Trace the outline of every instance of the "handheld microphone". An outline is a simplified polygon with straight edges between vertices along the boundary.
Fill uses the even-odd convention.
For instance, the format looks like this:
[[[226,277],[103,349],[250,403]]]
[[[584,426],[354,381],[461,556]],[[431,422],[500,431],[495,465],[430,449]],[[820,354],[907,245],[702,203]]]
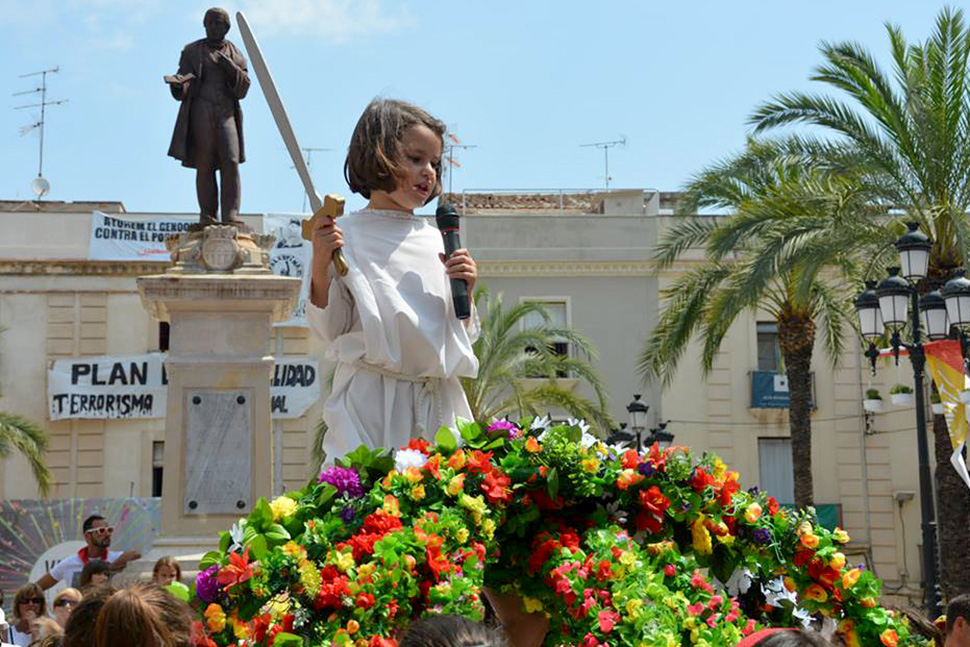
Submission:
[[[461,248],[459,233],[460,217],[452,204],[440,204],[436,211],[436,224],[443,237],[446,261],[457,249]],[[455,312],[458,319],[467,319],[470,315],[470,307],[467,282],[463,279],[450,278],[450,281]]]

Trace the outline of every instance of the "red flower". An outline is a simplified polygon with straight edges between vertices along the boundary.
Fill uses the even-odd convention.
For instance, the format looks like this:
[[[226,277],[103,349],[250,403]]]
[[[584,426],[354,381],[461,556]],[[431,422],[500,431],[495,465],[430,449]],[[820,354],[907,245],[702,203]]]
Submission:
[[[529,558],[529,573],[534,574],[538,572],[550,558],[553,551],[556,547],[556,541],[552,539],[546,539],[537,546]]]
[[[329,608],[334,609],[339,609],[342,605],[342,597],[350,594],[347,577],[343,575],[339,575],[335,567],[331,566],[326,566],[321,571],[321,586],[313,605],[316,610],[321,610]]]
[[[217,578],[218,583],[223,585],[226,591],[234,586],[249,580],[252,576],[252,566],[249,562],[249,549],[247,546],[242,555],[233,552],[229,554],[230,564],[222,568],[218,571]]]
[[[442,541],[439,536],[436,542],[431,543],[426,546],[426,559],[428,567],[432,572],[435,580],[439,582],[442,578],[442,574],[448,574],[452,569],[452,565],[447,556],[442,553],[440,546]]]
[[[431,445],[429,441],[425,439],[421,438],[413,438],[408,442],[407,448],[417,450],[421,452],[426,455],[430,455],[431,451],[430,452]]]
[[[194,621],[191,626],[191,644],[196,647],[217,647],[216,643],[207,635],[204,627],[201,621]]]
[[[797,551],[793,560],[795,565],[799,567],[804,565],[813,559],[814,555],[814,551],[810,549],[802,549]]]
[[[622,454],[621,458],[622,466],[627,469],[635,469],[638,467],[639,457],[635,450],[629,449]]]
[[[271,622],[271,616],[267,613],[254,618],[252,622],[252,639],[253,644],[257,644],[263,641],[265,638]]]
[[[360,607],[364,609],[368,609],[374,605],[376,600],[374,595],[367,593],[359,593],[357,596],[355,606]]]
[[[493,471],[494,467],[491,461],[493,454],[492,452],[482,452],[479,450],[473,450],[470,454],[467,463],[468,471],[472,473],[479,472],[477,473],[487,474]]]
[[[730,505],[733,494],[740,490],[740,485],[734,476],[732,476],[726,480],[718,495],[718,500],[721,505],[726,507]]]
[[[716,482],[714,477],[712,474],[708,474],[703,467],[697,467],[693,477],[691,480],[691,486],[696,492],[701,493],[709,486],[714,487]]]
[[[392,638],[386,638],[376,635],[369,640],[368,647],[398,647],[397,641]]]
[[[511,493],[509,487],[511,480],[507,475],[498,470],[487,473],[481,486],[482,491],[484,492],[490,503],[511,500]]]
[[[777,501],[774,497],[769,496],[767,501],[769,514],[775,515],[779,510],[779,505]]]
[[[672,564],[667,564],[664,568],[665,575],[670,576],[675,576],[677,571],[676,567]]]
[[[427,461],[424,467],[426,469],[430,472],[435,479],[439,480],[441,479],[440,470],[440,455],[434,455]]]
[[[634,521],[638,530],[649,530],[652,534],[662,531],[665,512],[670,505],[670,500],[663,495],[659,487],[655,485],[646,490],[639,491],[639,501],[642,509]]]
[[[649,450],[648,456],[655,470],[664,472],[666,456],[666,451],[661,450],[658,443],[654,443]]]
[[[596,576],[599,581],[603,581],[609,579],[611,575],[611,562],[607,560],[601,560],[597,568],[596,572]]]

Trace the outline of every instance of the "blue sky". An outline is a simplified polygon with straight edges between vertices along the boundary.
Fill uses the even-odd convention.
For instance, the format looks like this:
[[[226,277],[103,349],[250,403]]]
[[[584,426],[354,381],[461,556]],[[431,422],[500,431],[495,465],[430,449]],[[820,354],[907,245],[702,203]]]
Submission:
[[[438,1],[350,0],[233,0],[220,6],[245,11],[261,44],[302,145],[335,150],[314,154],[312,171],[319,191],[349,194],[342,177],[343,156],[353,127],[366,103],[377,94],[416,102],[444,120],[463,142],[479,147],[459,152],[454,189],[601,188],[604,183],[603,152],[579,145],[627,137],[627,146],[610,150],[611,187],[677,190],[701,167],[740,148],[749,129],[745,120],[757,104],[779,91],[813,88],[807,77],[819,61],[818,41],[854,40],[863,43],[888,67],[885,20],[899,24],[910,41],[926,39],[942,4],[907,1],[713,2]],[[131,212],[197,212],[193,173],[166,155],[178,105],[169,95],[161,77],[175,72],[182,45],[203,36],[201,17],[211,3],[188,0],[0,0],[0,92],[0,199],[27,199],[37,168],[37,132],[22,137],[18,131],[38,115],[14,108],[31,98],[10,96],[35,85],[18,75],[58,65],[61,73],[50,77],[49,98],[70,100],[49,110],[44,170],[54,200],[122,200]],[[255,79],[244,107],[247,162],[242,166],[243,212],[293,212],[302,209],[302,191]],[[234,19],[229,39],[241,46]],[[364,201],[348,195],[351,208]]]

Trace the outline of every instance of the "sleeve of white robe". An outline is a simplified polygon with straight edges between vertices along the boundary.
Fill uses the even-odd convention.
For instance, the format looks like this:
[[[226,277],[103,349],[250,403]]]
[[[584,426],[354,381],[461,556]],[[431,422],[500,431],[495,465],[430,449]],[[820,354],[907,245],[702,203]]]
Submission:
[[[354,300],[352,295],[340,277],[336,276],[331,279],[328,294],[328,304],[326,308],[320,308],[314,305],[311,301],[307,300],[307,320],[311,328],[318,337],[330,343],[343,334],[348,332],[352,329],[356,315]]]

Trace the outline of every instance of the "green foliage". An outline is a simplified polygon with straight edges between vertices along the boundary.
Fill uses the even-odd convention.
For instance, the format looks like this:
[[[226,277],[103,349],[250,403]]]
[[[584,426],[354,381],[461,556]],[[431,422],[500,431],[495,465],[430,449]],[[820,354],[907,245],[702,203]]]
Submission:
[[[909,386],[897,383],[890,388],[890,394],[913,394],[913,389]]]
[[[881,394],[878,389],[874,388],[870,388],[866,390],[865,399],[874,400],[882,400]]]
[[[27,460],[41,496],[46,497],[50,492],[52,476],[46,462],[45,454],[48,448],[48,435],[39,425],[19,415],[0,412],[0,460],[6,460],[15,450]]]

